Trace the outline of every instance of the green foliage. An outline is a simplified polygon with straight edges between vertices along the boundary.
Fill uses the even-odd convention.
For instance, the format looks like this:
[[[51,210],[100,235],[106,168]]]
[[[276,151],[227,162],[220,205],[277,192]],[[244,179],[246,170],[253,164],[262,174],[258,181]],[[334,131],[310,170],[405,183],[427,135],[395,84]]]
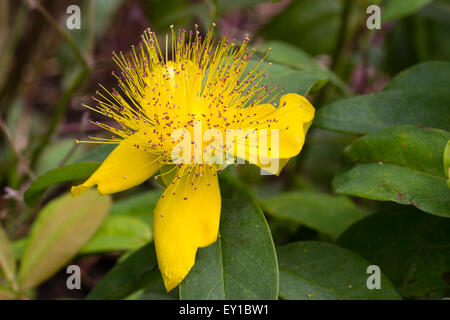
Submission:
[[[402,299],[385,275],[380,275],[381,289],[373,290],[368,289],[367,284],[368,278],[367,269],[371,264],[356,254],[350,251],[325,242],[308,241],[304,242],[297,242],[286,245],[277,249],[280,272],[280,297],[287,300],[358,299],[368,300],[381,299]]]
[[[267,70],[264,72],[266,76],[261,82],[261,84],[266,85],[270,88],[277,88],[283,90],[283,92],[291,92],[306,95],[308,92],[320,89],[328,80],[328,75],[323,71],[316,69],[311,69],[297,70],[284,65],[272,63],[269,67],[269,62],[262,62],[260,67]],[[250,60],[248,64],[247,70],[250,70],[261,62],[260,61]]]
[[[95,234],[79,251],[80,254],[90,254],[104,252],[108,252],[124,250],[135,250],[152,240],[152,232],[149,226],[143,221],[133,217],[116,215],[112,215],[107,217]]]
[[[278,270],[275,250],[268,225],[260,209],[251,203],[235,200],[225,200],[222,205],[221,220],[218,240],[211,246],[199,249],[195,265],[179,287],[180,299],[278,299]]]
[[[292,1],[292,3],[278,15],[273,18],[268,25],[263,28],[262,33],[266,38],[287,41],[303,49],[312,54],[328,53],[332,52],[337,42],[339,25],[340,13],[343,7],[343,1],[339,0],[338,1],[318,0],[315,1],[303,0]]]
[[[448,178],[447,183],[450,189],[450,140],[449,140],[444,151],[443,163],[444,165],[444,172],[447,178]]]
[[[409,69],[397,75],[385,89],[378,93],[359,96],[334,102],[318,110],[314,124],[324,129],[352,133],[371,133],[392,126],[409,124],[424,127],[431,127],[450,130],[450,93],[447,89],[450,85],[450,80],[448,76],[450,72],[450,62],[428,62]]]
[[[273,41],[269,41],[257,48],[259,52],[264,53],[270,49],[270,53],[268,59],[273,62],[291,67],[296,69],[309,71],[313,74],[316,74],[318,79],[322,79],[313,87],[316,90],[321,88],[326,83],[325,79],[329,79],[347,95],[350,94],[348,87],[337,75],[320,64],[311,57],[308,53],[293,45],[285,42],[275,40]],[[298,93],[304,94],[308,93],[308,91]]]
[[[153,243],[150,243],[130,255],[125,259],[117,264],[97,285],[90,293],[87,298],[91,300],[123,299],[139,290],[140,290],[157,281],[161,278],[157,265],[155,249]]]
[[[16,261],[12,245],[7,235],[0,225],[0,276],[3,275],[8,282],[11,283],[15,281],[16,265]]]
[[[450,242],[448,236],[450,232],[450,219],[425,214],[412,207],[405,207],[374,214],[358,222],[349,228],[338,240],[338,244],[359,254],[372,263],[378,265],[381,269],[393,282],[402,296],[407,297],[418,297],[442,295],[450,289],[448,274],[450,267]]]
[[[402,18],[408,15],[413,13],[421,8],[427,4],[431,3],[433,0],[391,0],[383,7],[382,14],[382,22],[386,22]]]
[[[422,129],[410,126],[401,126],[387,129],[364,137],[357,140],[345,150],[345,158],[349,163],[356,164],[337,175],[333,181],[333,187],[335,192],[363,197],[378,200],[387,200],[405,204],[413,205],[424,211],[438,215],[450,217],[450,198],[442,161],[445,146],[450,136],[450,132],[436,129]]]
[[[266,198],[260,199],[260,202],[267,213],[274,217],[285,220],[305,225],[313,229],[328,235],[335,239],[346,229],[355,222],[363,218],[367,215],[364,211],[354,205],[348,198],[340,196],[334,196],[324,193],[305,191],[296,191],[294,192],[288,192]]]
[[[144,192],[134,195],[125,198],[114,202],[110,212],[111,216],[119,216],[132,217],[140,220],[146,223],[150,227],[152,227],[153,215],[153,211],[159,198],[163,192],[159,190],[152,190],[150,191]]]
[[[60,183],[74,181],[87,178],[97,169],[100,164],[99,162],[85,162],[81,163],[73,164],[54,169],[47,172],[34,181],[27,190],[24,195],[25,202],[29,204],[36,202],[46,189],[49,187]]]
[[[108,197],[101,196],[95,191],[88,191],[77,198],[72,198],[70,194],[65,195],[52,201],[42,210],[33,226],[28,244],[21,262],[18,278],[19,285],[23,289],[29,289],[34,287],[54,274],[61,267],[71,260],[83,246],[93,235],[104,219],[109,210],[112,200]]]
[[[59,165],[66,155],[71,152],[72,148],[76,147],[75,151],[67,160],[66,164],[71,163],[73,159],[77,158],[81,154],[83,153],[84,146],[79,145],[75,147],[75,140],[71,139],[64,139],[57,142],[46,147],[43,151],[36,165],[36,173],[41,175],[59,166]]]
[[[86,162],[102,162],[117,146],[116,144],[105,144],[95,148],[81,157],[76,161],[77,163]]]
[[[16,297],[13,291],[12,292],[9,288],[2,286],[0,286],[0,300],[11,300],[15,298]]]

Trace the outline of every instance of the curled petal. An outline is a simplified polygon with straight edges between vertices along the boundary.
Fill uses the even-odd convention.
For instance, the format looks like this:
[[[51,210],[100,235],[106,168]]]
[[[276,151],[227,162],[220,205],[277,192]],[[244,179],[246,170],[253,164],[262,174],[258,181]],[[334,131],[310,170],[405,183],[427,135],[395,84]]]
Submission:
[[[243,120],[239,125],[245,132],[247,137],[245,141],[245,159],[251,163],[257,165],[266,171],[274,174],[278,174],[291,157],[296,156],[301,150],[305,141],[305,137],[314,117],[315,109],[306,98],[297,94],[290,93],[281,97],[278,109],[270,104],[263,104],[236,111]],[[272,166],[271,162],[279,159],[277,166]]]
[[[213,170],[207,167],[199,167],[188,173],[183,174],[184,169],[180,170],[180,177],[174,179],[159,200],[154,212],[154,239],[158,263],[167,291],[171,290],[183,280],[194,264],[197,248],[208,246],[216,241],[218,233],[221,205],[221,199],[217,175]]]
[[[100,194],[109,194],[126,190],[142,183],[159,170],[160,166],[158,160],[160,156],[157,154],[142,150],[135,146],[132,142],[132,138],[128,138],[120,143],[108,156],[94,173],[82,184],[71,188],[72,196],[77,196],[96,185]]]

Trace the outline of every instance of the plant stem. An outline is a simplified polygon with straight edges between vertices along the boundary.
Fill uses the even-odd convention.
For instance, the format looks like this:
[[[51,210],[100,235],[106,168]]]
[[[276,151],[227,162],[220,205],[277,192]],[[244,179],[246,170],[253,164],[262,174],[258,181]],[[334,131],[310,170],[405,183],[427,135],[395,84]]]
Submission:
[[[95,47],[95,1],[91,0],[87,2],[89,2],[88,13],[88,44],[87,50],[88,56],[89,61],[91,65],[93,64],[93,60]]]
[[[38,146],[33,153],[31,157],[31,165],[33,166],[36,162],[40,154],[50,140],[50,139],[57,127],[61,118],[65,111],[72,95],[78,87],[82,84],[84,80],[89,74],[89,69],[84,68],[77,76],[74,80],[71,85],[66,91],[57,104],[48,128],[46,133],[45,133]]]
[[[83,82],[90,72],[91,62],[88,62],[71,37],[67,32],[63,30],[55,20],[43,6],[36,0],[27,0],[31,7],[37,9],[65,40],[69,45],[76,57],[82,65],[83,69],[78,75],[59,101],[57,105],[49,126],[46,133],[33,153],[31,159],[31,167],[35,164],[40,154],[50,140],[59,123],[60,119],[64,113],[70,100],[71,96],[75,91]],[[90,6],[90,23],[93,23],[93,6]],[[93,37],[91,40],[93,30],[90,31],[90,39],[93,47]],[[89,26],[93,29],[93,24]]]
[[[344,0],[344,2],[341,17],[341,22],[339,30],[338,35],[337,43],[332,56],[332,63],[329,70],[335,70],[340,60],[347,35],[349,24],[349,17],[351,9],[352,4],[352,0]]]
[[[37,0],[27,0],[29,4],[32,9],[37,9],[44,17],[66,41],[74,53],[76,57],[85,69],[90,69],[90,65],[81,52],[69,34],[61,28],[54,18],[50,14]]]

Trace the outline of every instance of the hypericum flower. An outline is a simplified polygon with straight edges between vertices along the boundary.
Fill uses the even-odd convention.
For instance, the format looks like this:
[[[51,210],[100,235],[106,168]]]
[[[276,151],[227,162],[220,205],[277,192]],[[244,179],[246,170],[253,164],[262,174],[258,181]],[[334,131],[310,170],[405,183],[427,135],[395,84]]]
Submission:
[[[218,235],[221,199],[218,181],[218,174],[224,166],[212,163],[207,158],[190,162],[177,162],[172,156],[173,147],[183,138],[173,139],[172,133],[180,128],[195,136],[194,128],[199,122],[202,130],[214,129],[225,135],[228,130],[237,129],[269,132],[266,136],[250,143],[247,134],[244,144],[246,148],[240,158],[267,169],[267,159],[280,161],[280,168],[268,171],[277,174],[289,159],[300,152],[304,143],[306,133],[314,117],[314,108],[304,97],[292,93],[281,96],[278,108],[271,104],[277,97],[277,92],[260,84],[263,77],[262,60],[253,67],[245,70],[254,51],[247,49],[248,38],[244,40],[241,46],[236,46],[224,36],[218,44],[214,43],[212,26],[203,41],[196,27],[194,31],[179,30],[176,34],[171,25],[172,41],[166,35],[165,52],[161,51],[154,32],[149,29],[144,32],[138,48],[133,47],[130,59],[114,53],[114,59],[121,70],[121,76],[116,76],[122,93],[113,90],[107,94],[98,93],[97,106],[92,109],[114,120],[118,124],[113,126],[102,123],[95,123],[113,133],[112,139],[96,139],[106,143],[118,143],[116,147],[86,182],[71,189],[72,195],[76,196],[96,185],[100,194],[109,194],[125,190],[142,183],[159,171],[167,173],[163,166],[173,166],[174,177],[159,200],[154,211],[154,240],[158,263],[166,288],[169,292],[182,281],[194,264],[197,249],[214,243]],[[272,136],[270,131],[277,131],[277,152],[273,152],[267,145]],[[229,145],[218,144],[215,148],[215,153],[231,154]],[[191,148],[198,148],[198,142],[194,141]],[[201,151],[207,144],[202,142]],[[231,149],[239,146],[237,141]]]

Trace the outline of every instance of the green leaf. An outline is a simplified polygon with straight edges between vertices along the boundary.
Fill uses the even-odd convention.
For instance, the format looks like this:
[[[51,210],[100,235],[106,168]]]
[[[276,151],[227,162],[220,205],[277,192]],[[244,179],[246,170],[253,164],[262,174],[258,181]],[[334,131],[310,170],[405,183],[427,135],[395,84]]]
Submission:
[[[397,74],[389,83],[384,90],[395,90],[412,91],[432,94],[435,91],[449,92],[447,89],[450,85],[450,78],[447,76],[450,69],[450,62],[432,61],[419,64]]]
[[[16,259],[21,260],[24,254],[29,241],[29,239],[28,237],[24,237],[14,241],[12,244],[14,252]]]
[[[311,70],[316,71],[324,77],[323,73],[339,88],[348,95],[350,95],[350,91],[346,83],[335,74],[317,62],[307,53],[300,48],[286,42],[275,40],[269,41],[258,47],[257,51],[263,53],[267,52],[267,50],[271,49],[268,59],[269,61],[301,70]]]
[[[427,4],[431,3],[433,0],[389,0],[383,8],[381,14],[381,19],[383,23],[394,20],[400,19],[413,13],[417,11]]]
[[[371,264],[360,256],[350,251],[328,243],[315,241],[293,243],[277,248],[280,273],[280,297],[289,300],[305,300],[356,299],[370,300],[381,299],[401,299],[388,278],[382,272],[381,277],[381,289],[368,289],[367,284],[369,276],[367,269]]]
[[[46,146],[39,158],[38,162],[36,163],[36,167],[35,171],[37,175],[41,175],[59,166],[59,164],[71,151],[75,144],[75,140],[71,139],[62,139]],[[84,149],[85,145],[79,144],[75,150],[67,160],[65,164],[68,164],[73,162],[72,160],[78,157]]]
[[[16,296],[9,288],[2,286],[0,286],[0,300],[12,300],[16,298]]]
[[[8,282],[12,283],[15,279],[16,266],[16,262],[13,248],[11,243],[6,233],[0,225],[0,275],[3,274]]]
[[[132,217],[116,215],[111,215],[106,218],[101,226],[90,240],[80,250],[79,254],[87,254],[123,250],[136,250],[152,240],[152,232],[149,226],[144,222],[136,218]]]
[[[179,286],[180,299],[278,299],[278,270],[275,250],[269,228],[261,210],[252,203],[235,200],[224,200],[222,206],[219,238],[214,244],[198,250],[196,262],[188,275]]]
[[[321,108],[317,111],[314,124],[322,128],[335,131],[366,134],[378,131],[392,126],[409,124],[424,127],[430,127],[450,130],[450,93],[447,88],[450,84],[448,76],[450,72],[450,62],[427,62],[413,67],[396,76],[383,91],[373,94],[363,95],[337,101]]]
[[[52,201],[43,208],[33,225],[28,245],[21,262],[19,273],[19,284],[22,289],[29,289],[36,286],[50,277],[73,258],[83,246],[94,234],[103,221],[107,214],[111,205],[111,198],[108,196],[100,196],[96,190],[91,190],[78,197],[72,198],[69,193]]]
[[[170,184],[176,176],[178,172],[177,166],[175,165],[167,164],[162,166],[161,166],[160,170],[161,174],[161,179],[163,183],[166,187],[170,185]]]
[[[448,194],[449,190],[444,180],[405,168],[394,165],[370,163],[371,164],[359,164],[339,175],[333,181],[333,188],[336,193],[352,195],[374,200],[387,201],[393,201],[402,204],[413,205],[426,212],[446,217],[450,217],[450,213],[448,209],[450,205],[450,198]]]
[[[133,217],[139,219],[147,224],[152,229],[153,213],[154,209],[162,193],[162,190],[152,190],[150,191],[144,192],[126,197],[126,198],[116,201],[114,203],[111,209],[110,215],[115,216],[124,216]]]
[[[432,295],[439,295],[450,289],[449,273],[450,267],[450,219],[427,215],[412,207],[400,207],[392,211],[376,213],[358,222],[349,228],[340,238],[337,243],[361,255],[371,262],[379,266],[384,273],[390,278],[403,297],[422,297]]]
[[[400,126],[391,128],[360,138],[345,150],[345,160],[357,164],[345,170],[333,179],[332,185],[335,192],[377,200],[392,201],[403,204],[413,205],[426,212],[443,216],[450,217],[450,193],[446,184],[442,159],[445,146],[450,136],[450,132],[436,129],[421,129],[410,126]]]
[[[313,1],[307,0],[297,0],[291,2],[283,11],[278,14],[262,28],[261,33],[267,39],[275,39],[288,42],[300,47],[313,55],[332,53],[336,46],[343,7],[343,1],[317,0]]]
[[[445,174],[448,179],[447,183],[450,189],[450,140],[448,140],[446,147],[444,151],[444,155],[443,160],[444,170]]]
[[[26,191],[24,195],[24,199],[27,204],[32,204],[36,202],[45,190],[45,189],[49,187],[60,183],[78,180],[87,178],[99,167],[100,163],[98,162],[85,162],[81,163],[73,164],[51,170],[39,177],[34,181]]]
[[[122,261],[116,264],[94,288],[89,294],[86,299],[91,300],[106,300],[123,299],[139,290],[143,289],[160,280],[161,276],[157,264],[156,254],[153,243],[150,243],[130,255]]]
[[[95,31],[98,36],[101,36],[102,34],[108,27],[111,23],[113,17],[118,8],[126,1],[122,0],[96,0],[95,5],[95,26],[94,24]]]
[[[328,76],[324,71],[318,70],[298,70],[282,65],[273,63],[269,66],[269,62],[262,62],[260,68],[263,69],[267,67],[264,73],[267,76],[261,81],[260,85],[267,85],[269,89],[275,87],[282,90],[285,93],[296,93],[302,95],[306,95],[308,92],[320,89],[328,80]],[[259,61],[250,60],[246,69],[247,72],[259,63]]]
[[[93,149],[89,152],[84,155],[77,160],[77,163],[84,162],[100,162],[104,161],[109,154],[117,147],[117,144],[103,144]]]
[[[281,194],[266,198],[258,199],[266,213],[274,217],[306,225],[310,228],[329,235],[335,239],[346,229],[355,222],[367,216],[365,212],[353,204],[347,197],[330,195],[325,193],[306,191],[295,191]]]

